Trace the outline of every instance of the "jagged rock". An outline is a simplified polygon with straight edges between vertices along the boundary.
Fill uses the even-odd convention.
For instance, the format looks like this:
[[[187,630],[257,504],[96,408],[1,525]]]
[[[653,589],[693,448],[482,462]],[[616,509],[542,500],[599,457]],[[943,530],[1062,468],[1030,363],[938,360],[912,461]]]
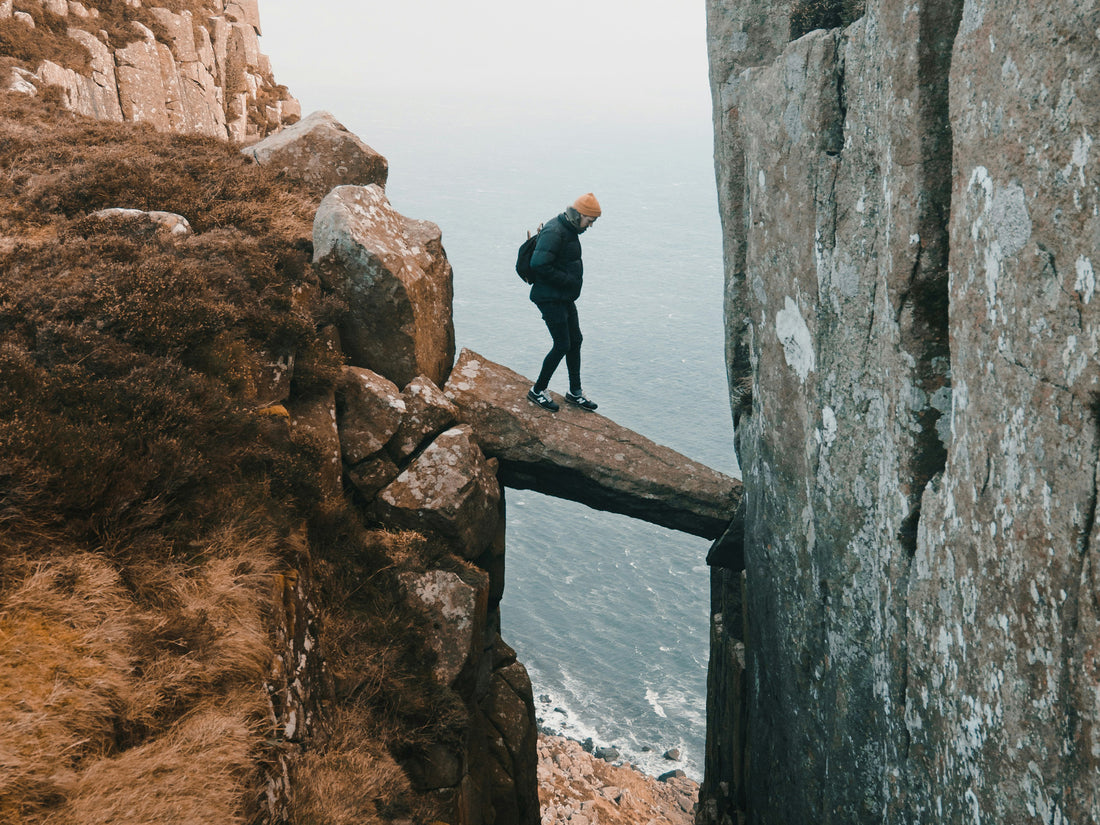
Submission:
[[[148,211],[126,208],[108,208],[91,213],[90,217],[104,219],[123,218],[132,219],[157,234],[179,239],[193,234],[188,220],[179,214],[160,211]]]
[[[0,20],[5,19],[10,19],[13,14],[13,4],[14,0],[0,0]]]
[[[328,285],[347,300],[351,309],[340,331],[344,349],[353,364],[374,370],[402,386],[421,374],[440,386],[449,373],[454,356],[454,331],[451,307],[453,290],[451,269],[443,250],[439,228],[433,223],[408,219],[394,210],[378,185],[364,187],[339,186],[322,200],[314,222],[314,259]]]
[[[513,661],[494,670],[490,681],[488,693],[481,706],[497,737],[490,737],[490,753],[505,779],[498,782],[493,794],[494,807],[503,821],[522,823],[539,823],[539,801],[537,783],[537,727],[534,715],[532,686],[526,670],[520,662]]]
[[[453,571],[433,570],[419,575],[405,574],[400,578],[409,596],[426,610],[430,621],[426,642],[428,648],[435,656],[433,674],[440,685],[449,686],[454,683],[473,655],[479,654],[485,629],[489,585],[487,573],[469,566],[463,578]],[[472,584],[464,579],[474,579]]]
[[[397,431],[407,408],[398,387],[385,378],[369,370],[355,367],[345,367],[342,380],[337,392],[337,421],[343,460],[352,467],[380,452]]]
[[[402,398],[405,404],[405,414],[396,433],[386,447],[395,461],[402,462],[416,450],[425,440],[442,432],[458,420],[458,409],[432,381],[424,376],[418,376],[406,386],[402,393]]]
[[[448,430],[435,439],[398,477],[379,494],[372,508],[383,522],[434,535],[454,553],[468,559],[476,558],[488,547],[496,534],[499,512],[500,488],[495,475],[495,462],[488,462],[475,442],[470,427],[463,425]]]
[[[33,16],[28,13],[20,11],[15,11],[13,14],[14,19],[32,29],[36,28],[36,25],[34,21]]]
[[[346,469],[347,477],[365,501],[369,502],[373,500],[378,493],[398,477],[401,471],[399,467],[385,454],[378,454],[355,465]]]
[[[308,444],[317,449],[322,459],[318,467],[318,483],[323,494],[328,497],[342,496],[342,473],[340,443],[336,422],[336,405],[334,395],[330,397],[294,403],[289,406],[291,438],[297,443]]]
[[[580,502],[597,509],[619,513],[712,539],[722,534],[733,516],[741,493],[740,483],[614,423],[604,416],[563,406],[553,415],[525,400],[531,380],[464,348],[444,390],[460,410],[460,419],[474,426],[485,453],[501,460],[501,477],[506,486],[529,489]]]
[[[226,2],[224,12],[231,21],[245,23],[252,27],[257,35],[262,35],[259,13],[258,0],[235,0],[235,2]]]
[[[376,184],[384,189],[388,175],[388,164],[385,158],[349,131],[328,112],[318,111],[243,150],[259,164],[281,170],[288,178],[305,183],[318,198],[322,198],[338,185],[363,185]]]

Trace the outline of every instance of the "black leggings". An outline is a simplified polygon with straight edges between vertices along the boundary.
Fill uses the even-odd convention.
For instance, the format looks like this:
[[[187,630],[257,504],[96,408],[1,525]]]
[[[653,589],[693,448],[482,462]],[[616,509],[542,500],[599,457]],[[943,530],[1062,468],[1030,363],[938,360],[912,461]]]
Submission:
[[[581,392],[580,367],[580,351],[583,338],[579,325],[578,313],[574,302],[551,301],[537,303],[553,341],[553,347],[544,359],[541,371],[534,386],[535,391],[541,391],[546,389],[554,372],[564,356],[566,361],[571,392]]]

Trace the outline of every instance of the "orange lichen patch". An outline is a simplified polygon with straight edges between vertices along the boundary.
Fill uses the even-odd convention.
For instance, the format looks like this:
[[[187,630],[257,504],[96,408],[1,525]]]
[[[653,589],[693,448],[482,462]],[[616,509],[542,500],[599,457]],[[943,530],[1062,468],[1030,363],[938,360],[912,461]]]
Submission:
[[[262,408],[256,411],[258,415],[285,418],[289,418],[289,413],[286,408],[286,407],[280,404],[276,404]]]

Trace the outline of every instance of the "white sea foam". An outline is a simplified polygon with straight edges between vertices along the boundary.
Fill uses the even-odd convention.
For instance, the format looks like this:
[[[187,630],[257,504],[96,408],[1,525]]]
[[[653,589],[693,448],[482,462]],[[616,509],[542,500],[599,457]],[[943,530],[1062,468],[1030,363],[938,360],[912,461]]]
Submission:
[[[667,714],[664,709],[658,701],[658,694],[651,689],[647,689],[645,695],[647,701],[653,709],[656,714],[662,718],[667,718]]]

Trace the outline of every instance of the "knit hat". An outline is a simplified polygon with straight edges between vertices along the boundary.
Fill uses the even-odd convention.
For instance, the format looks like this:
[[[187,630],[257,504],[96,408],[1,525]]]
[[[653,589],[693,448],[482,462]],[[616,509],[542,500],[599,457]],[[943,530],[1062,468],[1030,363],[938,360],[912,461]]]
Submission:
[[[601,207],[593,193],[588,193],[578,198],[573,204],[573,208],[577,210],[581,215],[592,218],[598,218],[602,213]]]

